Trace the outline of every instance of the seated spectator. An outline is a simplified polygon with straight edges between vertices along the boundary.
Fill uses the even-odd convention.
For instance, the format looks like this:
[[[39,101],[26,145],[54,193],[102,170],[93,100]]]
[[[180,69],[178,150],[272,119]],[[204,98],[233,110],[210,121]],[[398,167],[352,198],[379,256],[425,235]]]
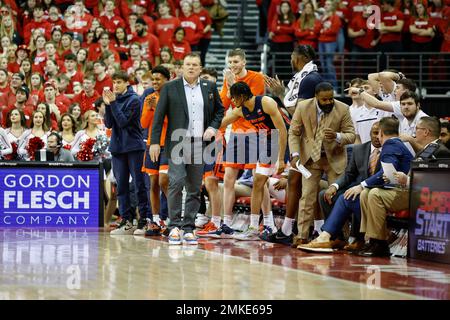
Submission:
[[[441,123],[441,128],[440,141],[448,148],[450,148],[450,122],[448,121],[446,121]]]
[[[366,257],[391,256],[387,242],[388,232],[386,225],[386,217],[388,212],[396,212],[408,209],[409,205],[409,179],[404,170],[398,170],[395,176],[397,180],[396,187],[392,189],[373,188],[371,189],[365,188],[361,195],[361,211],[362,215],[361,232],[365,232],[367,238],[369,238],[369,242],[358,254]],[[450,150],[446,148],[443,144],[439,142],[440,124],[437,119],[430,117],[424,117],[419,120],[417,129],[417,139],[419,143],[425,147],[417,154],[415,159],[420,159],[424,160],[440,158],[450,158]],[[381,134],[382,144],[384,139]]]
[[[55,132],[51,132],[53,133],[50,133],[47,139],[47,150],[53,153],[54,155],[54,161],[59,162],[74,162],[75,160],[70,151],[65,149],[63,146],[63,140],[61,136],[57,133]]]

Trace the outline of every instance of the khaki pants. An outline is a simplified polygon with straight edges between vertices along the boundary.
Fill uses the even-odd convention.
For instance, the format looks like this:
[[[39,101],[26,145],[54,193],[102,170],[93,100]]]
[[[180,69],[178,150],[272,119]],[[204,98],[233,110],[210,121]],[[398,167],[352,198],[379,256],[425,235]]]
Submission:
[[[305,167],[311,172],[312,176],[308,179],[305,179],[302,175],[302,195],[300,201],[300,207],[297,220],[299,233],[297,238],[305,239],[309,239],[309,231],[314,222],[316,210],[318,210],[318,206],[317,202],[320,185],[320,181],[324,171],[327,175],[329,185],[335,182],[339,176],[330,166],[326,157],[322,157],[320,160],[314,163],[311,159],[306,163]]]
[[[361,232],[365,232],[367,237],[380,240],[387,240],[389,235],[386,225],[386,220],[387,212],[395,212],[408,209],[409,205],[409,190],[397,188],[393,189],[387,189],[375,188],[371,189],[365,188],[360,196],[361,208]]]

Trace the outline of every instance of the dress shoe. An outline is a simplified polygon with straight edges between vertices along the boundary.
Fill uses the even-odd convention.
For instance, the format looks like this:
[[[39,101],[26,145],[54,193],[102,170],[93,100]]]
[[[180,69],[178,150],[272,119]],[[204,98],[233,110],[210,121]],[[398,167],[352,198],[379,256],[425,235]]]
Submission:
[[[308,239],[294,238],[292,242],[291,248],[292,246],[292,248],[296,248],[300,245],[306,244],[310,241],[306,240]]]
[[[334,251],[333,246],[333,241],[318,241],[314,240],[306,244],[298,244],[297,249],[314,252],[330,252],[330,253]]]
[[[350,244],[348,244],[345,246],[344,246],[343,250],[351,252],[356,252],[361,251],[365,244],[366,243],[362,240],[356,240]]]
[[[390,250],[388,245],[386,241],[378,241],[371,243],[369,247],[366,250],[362,250],[358,252],[359,257],[360,256],[369,257],[390,257]]]
[[[335,249],[341,250],[342,249],[347,245],[347,242],[343,240],[337,239],[336,240],[332,240],[331,242],[332,244],[332,248]]]

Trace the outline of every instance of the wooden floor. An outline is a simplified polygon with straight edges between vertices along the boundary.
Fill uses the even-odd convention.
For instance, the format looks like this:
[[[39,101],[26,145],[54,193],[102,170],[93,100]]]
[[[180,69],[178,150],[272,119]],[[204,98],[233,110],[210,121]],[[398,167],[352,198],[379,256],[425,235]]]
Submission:
[[[204,240],[197,246],[169,246],[164,238],[147,238],[135,236],[112,236],[106,232],[94,230],[42,230],[2,229],[0,233],[0,299],[221,299],[372,299],[450,299],[450,266],[396,258],[363,258],[343,253],[331,254],[309,254],[280,245],[276,245],[260,241],[254,242],[238,242],[234,240]]]

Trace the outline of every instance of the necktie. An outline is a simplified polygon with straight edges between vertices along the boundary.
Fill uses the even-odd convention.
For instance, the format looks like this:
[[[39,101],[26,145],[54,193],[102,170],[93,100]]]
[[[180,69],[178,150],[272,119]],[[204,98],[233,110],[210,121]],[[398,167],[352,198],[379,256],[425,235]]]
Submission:
[[[316,163],[319,159],[320,161],[322,142],[324,133],[325,123],[325,115],[323,112],[321,115],[315,137],[314,145],[311,154],[311,159]]]
[[[375,172],[379,158],[379,154],[380,154],[379,148],[375,148],[372,152],[370,156],[369,163],[369,171],[370,175],[373,175]]]

